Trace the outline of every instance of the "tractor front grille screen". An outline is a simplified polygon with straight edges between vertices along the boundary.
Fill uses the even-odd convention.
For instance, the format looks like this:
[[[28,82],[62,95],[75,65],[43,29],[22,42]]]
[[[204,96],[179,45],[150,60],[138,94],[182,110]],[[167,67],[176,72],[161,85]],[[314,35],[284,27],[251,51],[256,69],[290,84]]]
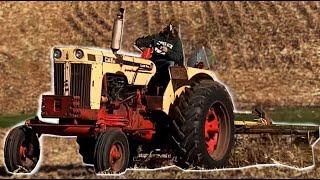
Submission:
[[[72,96],[80,96],[80,106],[86,108],[90,108],[90,94],[91,74],[91,65],[89,64],[71,64],[71,73],[70,88],[70,92]]]
[[[64,93],[64,63],[54,63],[54,91],[55,95],[63,95]]]

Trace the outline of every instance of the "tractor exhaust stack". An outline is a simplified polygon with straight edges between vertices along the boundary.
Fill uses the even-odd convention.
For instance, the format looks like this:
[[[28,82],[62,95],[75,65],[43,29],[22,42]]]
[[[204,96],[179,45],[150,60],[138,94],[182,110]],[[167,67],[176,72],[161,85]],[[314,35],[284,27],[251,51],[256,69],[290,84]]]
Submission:
[[[111,48],[114,54],[117,54],[117,51],[121,49],[122,38],[123,34],[124,18],[124,9],[122,8],[120,8],[118,13],[114,21],[113,28],[112,39]]]

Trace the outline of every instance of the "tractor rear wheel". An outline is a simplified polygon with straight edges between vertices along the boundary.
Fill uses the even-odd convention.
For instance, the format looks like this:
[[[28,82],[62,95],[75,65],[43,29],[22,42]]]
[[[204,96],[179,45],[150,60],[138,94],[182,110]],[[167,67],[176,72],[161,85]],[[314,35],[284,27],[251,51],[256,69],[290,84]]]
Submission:
[[[32,129],[24,125],[16,127],[10,131],[6,139],[5,143],[4,152],[5,164],[8,170],[13,173],[17,172],[28,173],[34,169],[38,162],[40,154],[40,147],[38,138],[36,134],[32,130]]]
[[[224,86],[217,82],[206,80],[201,80],[203,81],[196,82],[189,88],[178,98],[176,100],[170,110],[169,116],[171,117],[171,132],[170,137],[173,141],[178,159],[178,165],[184,168],[193,167],[202,167],[208,169],[225,167],[227,165],[231,149],[232,149],[234,141],[234,123],[233,106],[230,95]]]
[[[97,173],[101,172],[106,173],[104,172],[119,173],[125,171],[128,165],[130,156],[129,145],[126,135],[120,130],[114,129],[110,129],[100,135],[97,140],[95,147],[94,160],[94,164],[95,170]]]

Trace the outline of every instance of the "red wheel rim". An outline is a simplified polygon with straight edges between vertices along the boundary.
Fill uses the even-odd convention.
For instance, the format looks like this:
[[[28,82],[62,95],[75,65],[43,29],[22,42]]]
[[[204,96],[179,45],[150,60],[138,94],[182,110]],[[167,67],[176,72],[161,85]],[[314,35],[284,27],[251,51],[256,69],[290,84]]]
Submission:
[[[23,160],[25,160],[27,151],[27,147],[22,144],[21,146],[20,144],[19,151],[20,159]]]
[[[109,154],[109,161],[110,169],[115,172],[116,172],[120,171],[123,165],[124,162],[123,151],[124,153],[123,148],[120,143],[115,143],[111,146]]]
[[[213,107],[210,107],[208,111],[205,122],[205,141],[207,148],[207,152],[211,155],[214,153],[217,147],[219,137],[220,129],[220,125],[219,118],[216,113]]]
[[[36,164],[37,161],[37,157],[35,153],[34,146],[30,141],[30,143],[26,143],[26,141],[23,141],[19,147],[19,153],[18,151],[20,162],[21,165],[28,170],[30,170],[34,168]]]

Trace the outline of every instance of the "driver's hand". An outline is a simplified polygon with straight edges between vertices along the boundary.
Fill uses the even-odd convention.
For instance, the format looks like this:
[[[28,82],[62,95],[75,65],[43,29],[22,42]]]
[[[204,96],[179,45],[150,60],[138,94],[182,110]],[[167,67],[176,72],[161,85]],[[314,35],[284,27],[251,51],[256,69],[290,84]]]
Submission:
[[[167,53],[168,52],[168,48],[165,46],[161,46],[160,49],[161,51]]]

